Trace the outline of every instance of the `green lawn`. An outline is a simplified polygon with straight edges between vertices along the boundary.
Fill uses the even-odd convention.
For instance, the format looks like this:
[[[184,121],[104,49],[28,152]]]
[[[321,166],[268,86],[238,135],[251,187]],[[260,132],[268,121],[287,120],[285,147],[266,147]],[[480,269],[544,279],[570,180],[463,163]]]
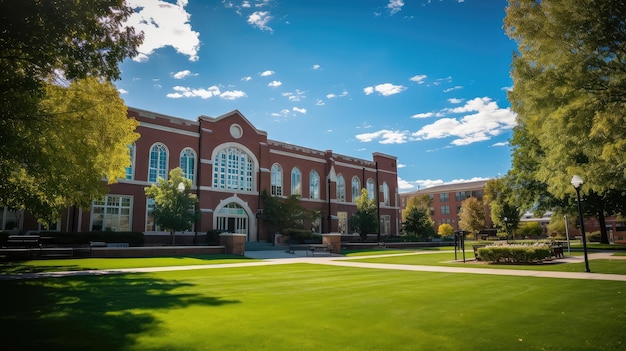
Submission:
[[[528,265],[517,265],[477,263],[468,259],[473,259],[473,252],[466,252],[467,263],[457,263],[449,262],[454,260],[454,252],[443,252],[439,253],[433,253],[384,257],[358,258],[354,260],[358,262],[398,264],[419,265],[428,265],[460,267],[506,269],[523,270],[553,271],[572,272],[585,272],[584,262],[576,263],[552,263]],[[626,260],[589,260],[590,270],[595,273],[622,274],[626,274]],[[456,258],[462,261],[462,254],[458,253]]]
[[[180,266],[216,264],[247,262],[253,262],[253,260],[236,255],[198,255],[194,256],[135,258],[94,258],[72,259],[34,260],[22,262],[12,262],[0,263],[0,274],[30,273],[39,272],[62,271],[70,271],[104,269],[136,268],[151,267]]]
[[[303,264],[214,269],[141,274],[129,274],[26,280],[1,281],[0,316],[3,350],[301,350],[622,350],[626,348],[626,335],[619,329],[626,324],[626,308],[623,300],[626,284],[620,282],[379,270]]]

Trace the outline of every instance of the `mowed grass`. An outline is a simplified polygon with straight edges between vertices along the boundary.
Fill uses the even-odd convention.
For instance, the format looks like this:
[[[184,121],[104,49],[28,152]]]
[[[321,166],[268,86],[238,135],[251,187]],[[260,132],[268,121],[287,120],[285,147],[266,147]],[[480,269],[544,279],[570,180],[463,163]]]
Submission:
[[[492,269],[533,270],[542,271],[579,272],[585,272],[584,262],[576,263],[561,263],[557,260],[541,264],[522,265],[510,264],[491,264],[473,261],[473,252],[466,252],[465,256],[467,260],[464,264],[462,261],[463,257],[462,253],[457,253],[457,259],[462,262],[453,262],[455,258],[454,252],[432,252],[416,251],[411,254],[411,252],[405,252],[405,255],[392,256],[388,257],[378,257],[358,258],[361,254],[354,256],[356,262],[396,264],[415,265],[430,265],[456,267],[465,267],[481,269],[487,268]],[[626,274],[626,260],[622,259],[607,260],[607,259],[589,260],[590,269],[595,273],[618,274]]]
[[[10,262],[0,263],[0,274],[33,273],[40,272],[63,271],[72,271],[106,269],[140,268],[149,267],[184,266],[214,264],[250,262],[254,262],[254,260],[237,255],[232,255],[225,254],[221,255],[201,255],[191,256],[169,257],[129,258],[97,258],[63,259],[35,260],[16,262]]]
[[[18,350],[371,350],[625,350],[626,336],[620,328],[626,324],[626,306],[623,302],[626,286],[623,282],[397,271],[303,264],[296,264],[152,273],[0,281],[0,301],[3,349]]]

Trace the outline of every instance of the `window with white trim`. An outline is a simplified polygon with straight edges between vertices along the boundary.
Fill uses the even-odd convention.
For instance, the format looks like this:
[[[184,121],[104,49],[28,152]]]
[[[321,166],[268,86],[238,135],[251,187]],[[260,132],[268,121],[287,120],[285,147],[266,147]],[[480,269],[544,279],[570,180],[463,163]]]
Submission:
[[[360,181],[358,177],[354,176],[352,179],[352,184],[351,188],[352,194],[352,202],[356,202],[357,199],[360,195],[361,190]]]
[[[283,195],[282,188],[282,167],[280,164],[276,163],[272,165],[271,172],[271,195],[274,196],[281,196]]]
[[[368,178],[366,182],[366,186],[368,193],[368,198],[369,200],[373,200],[375,197],[375,183],[373,179],[372,178]]]
[[[135,154],[135,145],[134,143],[128,146],[129,148],[130,164],[126,169],[126,174],[125,179],[130,180],[134,179],[134,174]]]
[[[191,180],[192,183],[194,183],[195,177],[195,166],[196,154],[194,150],[190,148],[186,148],[182,150],[180,157],[180,168],[182,169],[184,178]]]
[[[159,225],[157,225],[154,217],[152,213],[153,212],[156,205],[155,199],[151,198],[147,198],[146,207],[146,220],[145,231],[149,232],[162,231],[162,227],[161,229]]]
[[[90,228],[91,231],[130,231],[132,227],[132,206],[133,200],[132,196],[116,195],[106,195],[104,199],[100,200],[94,200],[92,204]]]
[[[384,215],[380,216],[380,233],[383,235],[389,235],[391,232],[390,227],[391,229],[391,216],[389,215]]]
[[[388,185],[386,182],[383,182],[382,189],[383,187],[383,201],[384,205],[389,206],[390,204],[389,186]]]
[[[337,176],[336,191],[336,197],[338,202],[345,202],[346,200],[346,186],[344,177],[341,174]]]
[[[294,167],[292,170],[291,175],[291,195],[302,195],[301,189],[301,173],[299,169]]]
[[[168,152],[166,146],[160,143],[157,143],[152,146],[150,150],[149,161],[148,182],[156,182],[159,177],[167,180],[167,166]]]
[[[310,173],[309,178],[309,186],[310,184],[309,197],[312,199],[320,199],[320,177],[318,172],[314,170],[313,169]]]
[[[252,157],[242,150],[235,147],[229,147],[223,149],[216,153],[213,165],[213,188],[247,191],[253,191],[253,184],[254,163]]]

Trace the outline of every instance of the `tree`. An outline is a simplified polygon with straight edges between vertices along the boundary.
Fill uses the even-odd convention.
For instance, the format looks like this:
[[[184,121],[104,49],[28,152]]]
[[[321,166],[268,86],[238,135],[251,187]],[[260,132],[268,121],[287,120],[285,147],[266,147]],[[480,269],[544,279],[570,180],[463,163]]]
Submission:
[[[402,214],[402,218],[406,218],[407,215],[411,208],[419,208],[428,211],[430,210],[430,206],[432,202],[430,195],[426,194],[422,194],[409,198],[406,205],[405,209]]]
[[[367,240],[367,234],[373,233],[377,233],[378,228],[377,209],[375,199],[369,199],[367,190],[362,188],[360,196],[356,199],[357,209],[356,213],[350,218],[349,223],[351,229],[355,232],[360,234],[362,240]]]
[[[499,178],[487,181],[484,190],[484,200],[489,205],[490,211],[490,216],[494,225],[503,228],[507,236],[512,235],[519,224],[521,213],[520,209],[515,205],[513,203],[514,199],[511,187],[507,186],[505,179]]]
[[[93,78],[73,81],[68,87],[48,85],[38,108],[46,114],[57,116],[46,123],[34,128],[20,131],[20,135],[28,142],[23,145],[19,154],[4,159],[3,166],[11,166],[4,170],[4,176],[0,182],[0,203],[13,209],[27,209],[44,224],[56,222],[67,207],[76,205],[88,210],[93,199],[102,198],[107,191],[101,179],[106,178],[110,184],[125,176],[125,168],[130,164],[129,147],[139,136],[134,130],[138,124],[135,120],[127,118],[127,108],[113,85],[107,82],[101,83]]]
[[[124,0],[64,1],[44,1],[30,0],[16,1],[0,0],[0,102],[0,199],[0,204],[17,209],[31,208],[41,222],[57,221],[60,208],[73,202],[84,205],[86,195],[100,194],[102,185],[91,181],[92,177],[106,176],[111,182],[117,172],[102,172],[103,167],[109,171],[117,167],[93,165],[109,162],[103,159],[110,158],[119,164],[119,144],[135,140],[122,136],[127,130],[111,131],[114,126],[103,128],[104,134],[95,139],[91,131],[97,119],[102,119],[100,125],[105,127],[111,112],[116,118],[122,115],[117,93],[108,82],[121,76],[118,65],[124,58],[135,56],[143,36],[122,25],[133,9],[125,5]],[[71,184],[77,177],[66,178],[68,172],[55,173],[62,165],[52,163],[61,160],[69,161],[66,167],[77,174],[88,176],[90,181]],[[96,150],[100,155],[83,162],[77,151]],[[82,123],[90,124],[86,128],[86,135],[82,133]],[[89,77],[98,78],[86,82],[81,80]],[[103,85],[100,89],[94,87],[97,81]],[[79,91],[88,86],[82,96]],[[60,97],[72,97],[67,101]]]
[[[148,197],[154,199],[155,203],[155,207],[152,214],[156,223],[166,230],[170,231],[172,239],[172,245],[175,245],[175,231],[191,230],[193,223],[199,218],[199,212],[197,207],[198,201],[196,194],[189,193],[193,182],[183,177],[183,172],[181,168],[175,168],[170,171],[168,180],[161,178],[157,178],[157,183],[145,188],[145,192]]]
[[[535,238],[541,236],[543,233],[543,228],[541,224],[537,222],[527,222],[523,224],[522,224],[519,229],[519,233],[522,238]]]
[[[474,238],[477,238],[477,233],[484,229],[485,223],[485,212],[483,204],[479,200],[474,197],[470,197],[462,202],[459,216],[459,220],[458,224],[460,229],[471,232]]]
[[[518,54],[514,55],[511,74],[515,83],[509,95],[513,110],[518,114],[518,126],[514,129],[512,174],[516,191],[525,204],[547,209],[552,205],[571,205],[575,192],[569,181],[575,173],[585,180],[582,190],[583,197],[594,194],[603,201],[602,206],[591,204],[597,210],[596,215],[602,223],[605,213],[612,214],[622,211],[615,203],[606,201],[608,194],[621,194],[626,188],[626,125],[623,113],[626,106],[626,35],[625,27],[626,9],[622,0],[554,0],[550,1],[510,0],[505,21],[505,28],[508,35],[518,43]],[[609,241],[603,226],[602,242]]]
[[[263,213],[262,217],[269,230],[275,232],[285,232],[291,229],[304,229],[305,222],[313,222],[315,218],[319,218],[319,214],[314,211],[307,210],[301,203],[300,195],[292,195],[284,199],[278,197],[270,196],[265,189],[261,195],[263,207]]]
[[[444,223],[438,226],[437,234],[443,237],[447,237],[453,235],[454,233],[454,229],[451,225],[447,223]]]
[[[434,225],[433,221],[426,210],[422,208],[412,207],[407,214],[406,220],[403,224],[403,230],[406,235],[413,235],[422,240],[427,240],[435,236]]]

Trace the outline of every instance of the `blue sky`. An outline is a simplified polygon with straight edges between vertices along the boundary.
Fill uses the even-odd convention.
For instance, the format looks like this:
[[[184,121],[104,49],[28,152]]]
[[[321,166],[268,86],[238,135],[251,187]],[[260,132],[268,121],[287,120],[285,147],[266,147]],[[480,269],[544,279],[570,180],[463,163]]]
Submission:
[[[507,2],[503,0],[357,0],[350,1],[292,0],[207,1],[203,0],[126,0],[136,11],[127,23],[144,32],[145,39],[138,56],[121,63],[122,78],[116,85],[127,105],[168,115],[195,120],[200,115],[216,117],[237,109],[259,129],[266,131],[270,139],[367,159],[376,151],[398,157],[400,193],[446,183],[499,177],[510,169],[509,139],[516,121],[505,93],[513,85],[509,73],[515,43],[506,37],[502,28]]]

